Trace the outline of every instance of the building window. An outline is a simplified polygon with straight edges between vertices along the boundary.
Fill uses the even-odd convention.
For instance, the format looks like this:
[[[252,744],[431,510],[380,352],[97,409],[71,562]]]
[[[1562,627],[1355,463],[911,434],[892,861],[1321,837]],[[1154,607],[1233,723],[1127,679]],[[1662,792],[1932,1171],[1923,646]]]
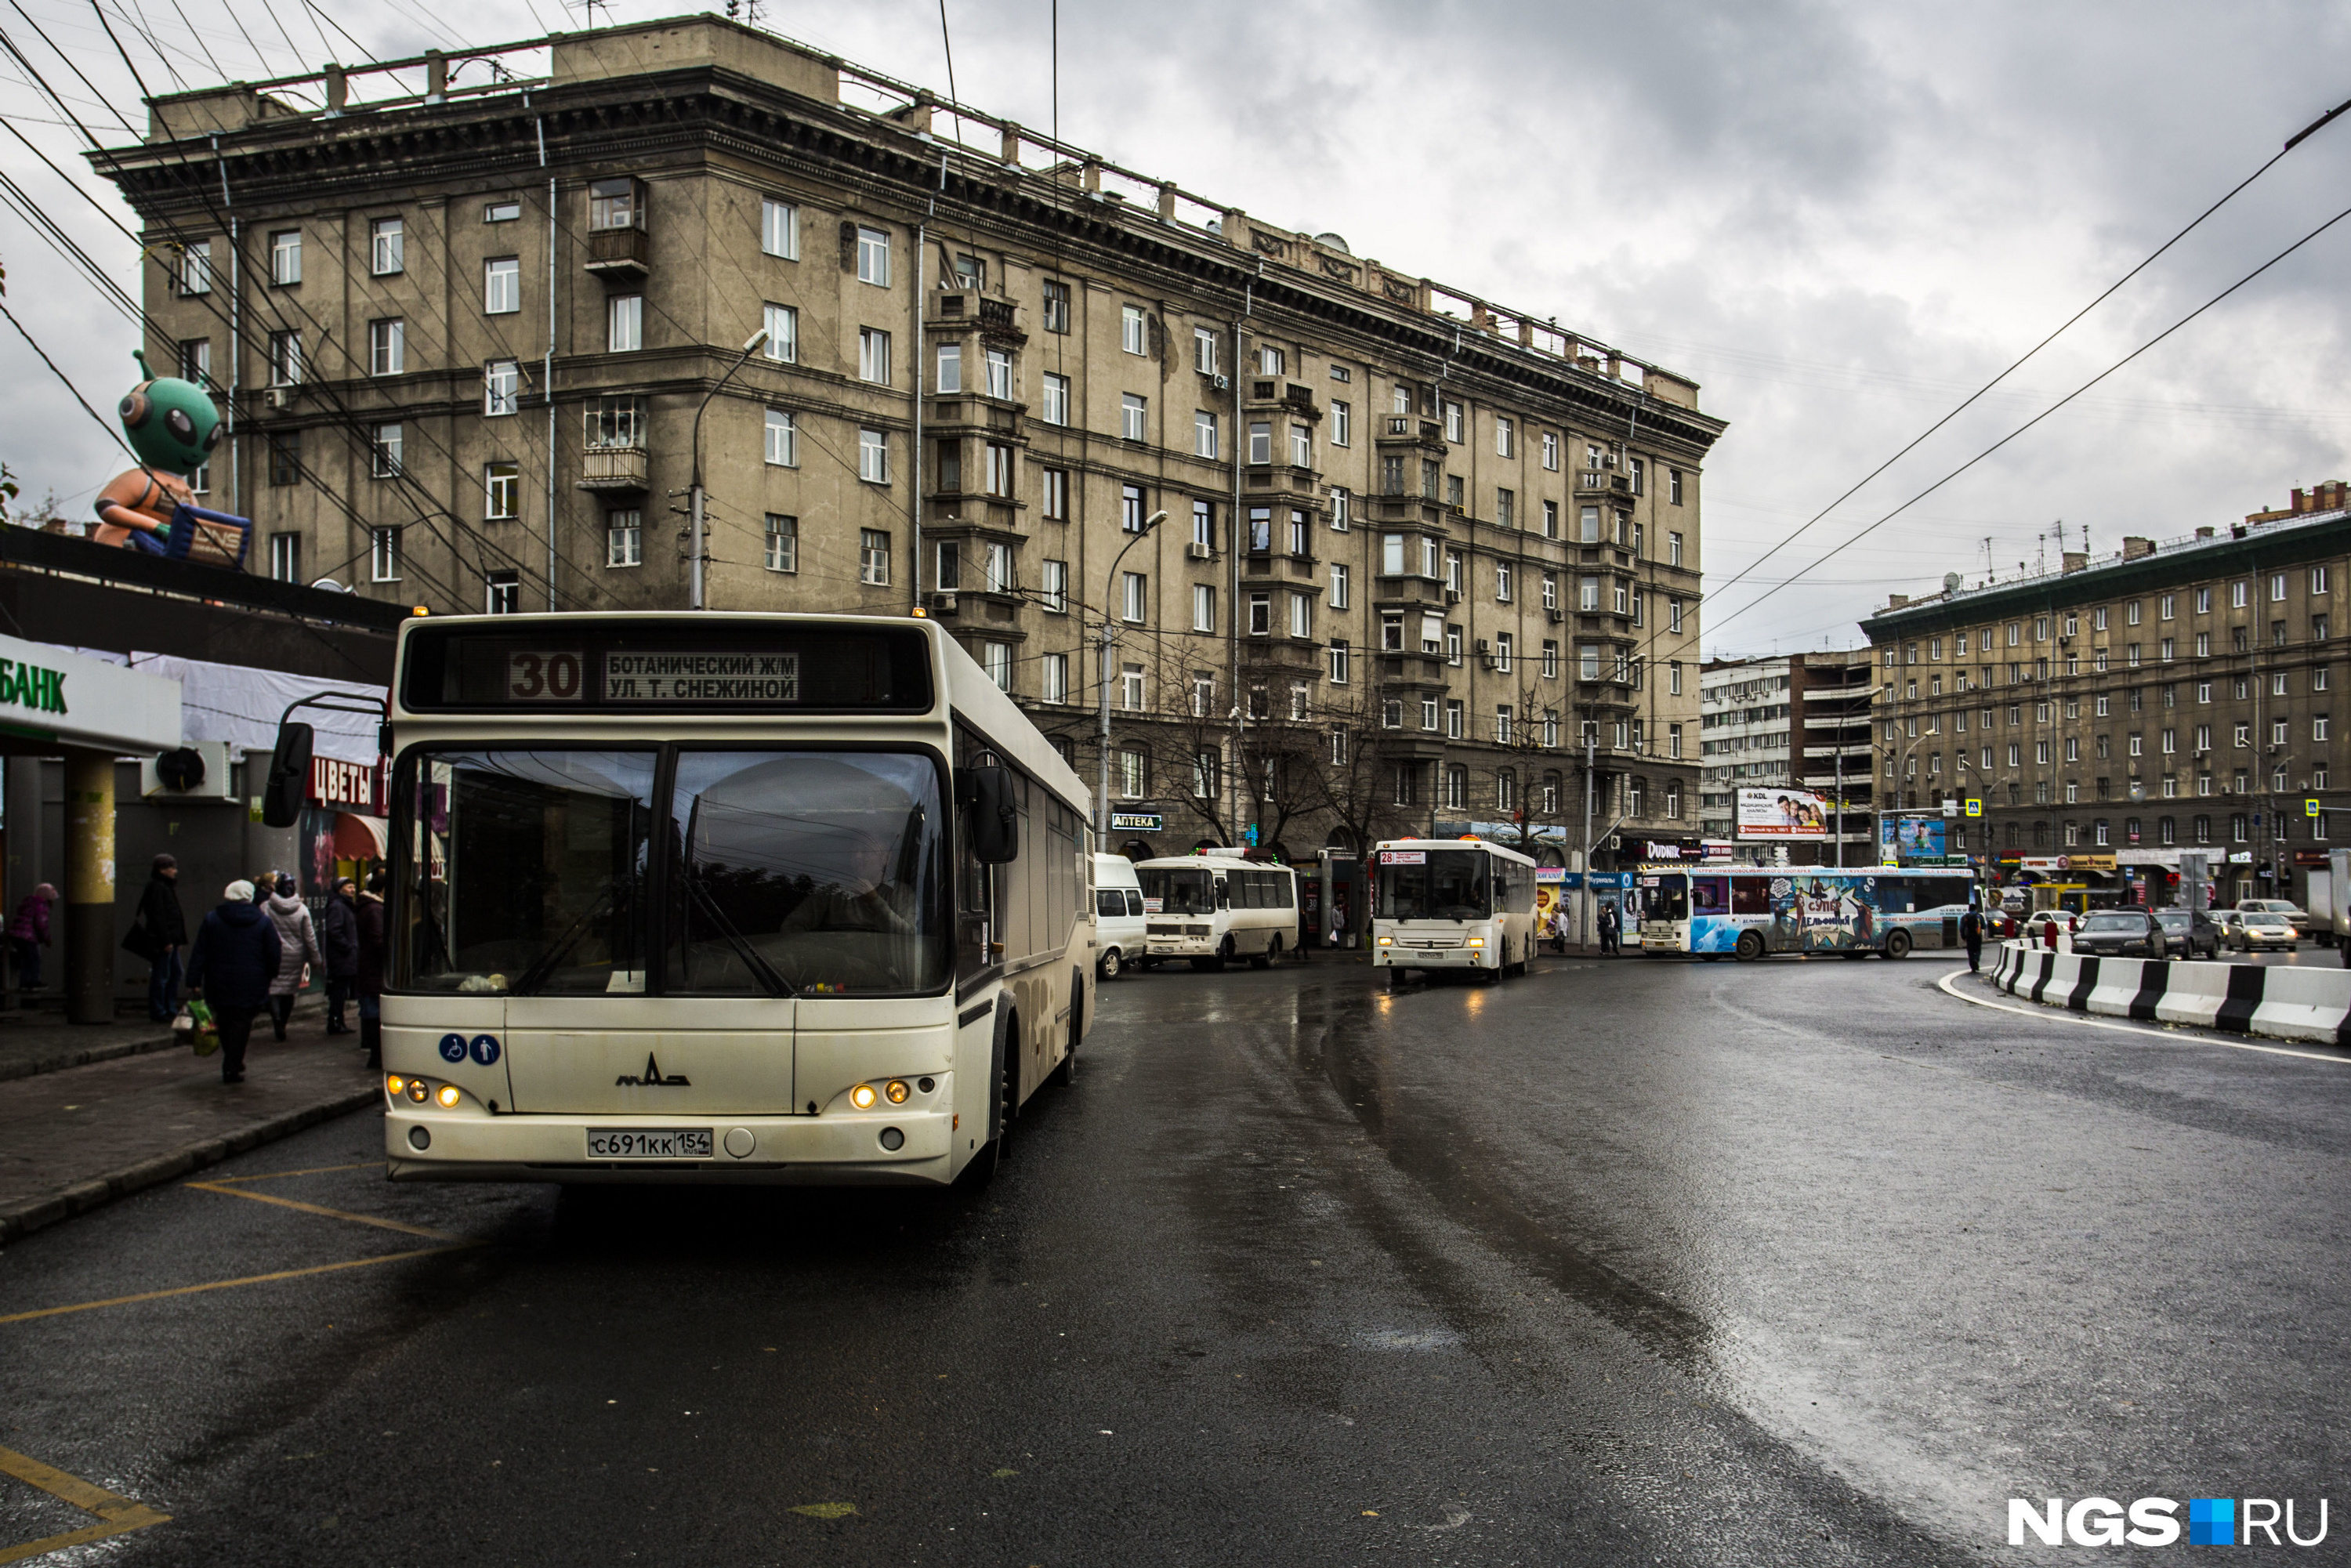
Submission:
[[[1496,445],[1496,455],[1508,458],[1515,455],[1515,423],[1510,418],[1498,416],[1495,423]]]
[[[765,519],[763,565],[769,572],[796,573],[798,567],[798,521],[795,517],[767,513]]]
[[[1196,411],[1195,432],[1195,444],[1196,455],[1212,459],[1218,457],[1218,414],[1210,411]]]
[[[275,487],[298,484],[301,477],[299,431],[271,432],[267,443],[268,483]]]
[[[1041,470],[1040,482],[1040,511],[1044,519],[1065,522],[1069,520],[1069,489],[1067,470],[1049,467]]]
[[[961,377],[961,348],[958,344],[947,343],[937,347],[935,390],[941,394],[958,393],[962,391]]]
[[[1290,598],[1289,632],[1293,639],[1310,639],[1312,633],[1311,623],[1311,599],[1306,594],[1292,593]]]
[[[1507,528],[1515,528],[1515,492],[1508,488],[1497,488],[1496,520],[1499,526]]]
[[[298,285],[302,279],[302,238],[298,229],[274,232],[270,237],[270,283],[281,287]]]
[[[1144,797],[1147,779],[1145,753],[1136,747],[1123,747],[1118,754],[1118,772],[1120,794],[1123,799],[1136,800]]]
[[[200,296],[210,293],[212,286],[212,247],[209,239],[188,243],[182,251],[178,271],[179,292],[185,297]]]
[[[1141,394],[1126,393],[1122,396],[1122,435],[1123,439],[1139,442],[1147,440],[1147,399]]]
[[[298,330],[272,331],[267,340],[267,371],[270,386],[287,387],[299,384],[302,379],[301,333]]]
[[[1145,492],[1141,486],[1128,484],[1122,486],[1121,503],[1122,532],[1139,535],[1143,530],[1147,515]]]
[[[990,680],[999,690],[1009,692],[1011,682],[1011,645],[1004,643],[986,642],[979,644],[982,666]]]
[[[1350,567],[1345,563],[1332,562],[1330,572],[1330,605],[1334,611],[1349,608],[1351,573]]]
[[[784,259],[796,260],[799,258],[799,207],[795,204],[771,199],[761,201],[760,246],[764,254]]]
[[[1010,446],[991,443],[986,445],[984,454],[986,465],[985,478],[987,494],[999,497],[1009,498],[1013,492],[1014,453]]]
[[[283,532],[271,535],[269,541],[269,575],[273,580],[287,582],[301,582],[301,537],[298,533]]]
[[[1145,705],[1144,672],[1141,664],[1123,664],[1121,669],[1119,696],[1119,707],[1128,711],[1140,711]]]
[[[1464,440],[1465,425],[1463,405],[1457,401],[1447,400],[1443,406],[1444,434],[1447,441],[1453,444],[1461,444]]]
[[[493,258],[485,263],[484,313],[487,315],[517,313],[520,310],[518,257]]]
[[[1331,418],[1331,442],[1334,446],[1344,447],[1351,445],[1352,436],[1352,406],[1346,401],[1333,400],[1330,405]]]
[[[1194,331],[1196,372],[1212,377],[1217,373],[1218,353],[1217,334],[1208,329],[1196,327]]]
[[[885,330],[862,327],[859,330],[859,379],[871,383],[887,385],[891,381],[891,334]],[[942,370],[946,369],[946,356],[942,352]]]
[[[371,224],[371,272],[379,277],[401,274],[404,269],[404,231],[402,219],[394,217],[373,220]]]
[[[763,321],[767,335],[762,352],[770,361],[797,363],[798,310],[793,307],[770,302],[764,304]]]
[[[1270,376],[1286,373],[1286,351],[1278,346],[1260,346],[1259,352],[1259,373]]]
[[[1270,593],[1259,591],[1249,594],[1248,634],[1254,636],[1267,636],[1270,631]]]
[[[371,476],[378,478],[398,477],[402,473],[403,429],[400,423],[386,423],[373,426],[371,443]]]
[[[384,376],[402,373],[404,370],[404,319],[395,318],[376,319],[370,322],[370,363],[371,376]]]
[[[490,570],[486,575],[485,586],[486,612],[490,614],[512,614],[519,612],[519,572],[513,569]]]
[[[942,592],[954,592],[961,590],[960,565],[962,555],[961,542],[954,539],[941,540],[935,545],[934,582],[935,590]]]
[[[1307,425],[1293,423],[1290,428],[1289,458],[1290,466],[1304,468],[1312,466],[1311,431]]]
[[[1331,684],[1343,686],[1349,681],[1350,643],[1344,639],[1334,639],[1328,646],[1328,674]]]
[[[886,530],[860,529],[860,582],[871,586],[887,586],[891,580],[891,558],[890,537]]]
[[[1148,601],[1146,574],[1129,571],[1122,573],[1122,620],[1132,624],[1142,624],[1145,621]]]
[[[1216,590],[1213,585],[1195,584],[1193,590],[1193,631],[1212,633],[1217,628],[1216,605]]]
[[[1070,422],[1070,402],[1071,384],[1069,377],[1049,372],[1042,377],[1042,418],[1046,423],[1065,427]]]
[[[764,460],[767,465],[789,467],[797,466],[797,431],[795,416],[789,411],[769,408],[765,410],[764,422],[765,444]]]
[[[1066,282],[1048,278],[1043,284],[1043,322],[1045,331],[1057,334],[1067,334],[1071,329],[1071,288]]]
[[[857,275],[861,282],[885,288],[890,286],[890,235],[884,231],[861,225],[856,232],[856,256]]]
[[[1499,673],[1510,673],[1513,667],[1514,649],[1514,638],[1510,632],[1498,632],[1494,643],[1496,659],[1495,667]]]
[[[983,591],[994,594],[1006,595],[1015,591],[1012,549],[1008,543],[992,541],[986,544],[983,558],[984,570]]]
[[[1065,653],[1049,653],[1043,656],[1040,664],[1040,701],[1051,705],[1061,705],[1068,702],[1069,684],[1069,656]]]
[[[607,568],[626,568],[639,566],[643,561],[643,534],[642,513],[638,508],[611,510],[606,514],[607,532]]]
[[[388,583],[401,580],[402,564],[401,529],[396,527],[380,527],[370,529],[371,545],[370,553],[371,580],[377,583]]]
[[[510,359],[488,361],[484,370],[484,415],[492,417],[514,414],[518,410],[519,375],[518,361]]]
[[[1132,305],[1122,306],[1121,330],[1122,351],[1137,356],[1147,354],[1146,314],[1142,308]]]
[[[484,470],[485,496],[485,518],[489,521],[514,520],[518,517],[519,478],[519,463],[501,460],[486,463]]]
[[[204,338],[181,341],[177,346],[177,365],[179,377],[204,387],[211,384],[211,339]]]
[[[608,299],[608,352],[639,351],[643,346],[643,297],[639,295],[614,295]]]
[[[872,429],[861,429],[859,433],[859,471],[862,481],[877,484],[888,484],[890,480],[887,432]]]
[[[987,381],[986,392],[988,397],[1009,401],[1012,397],[1012,360],[1008,350],[991,348],[986,350],[985,365]]]

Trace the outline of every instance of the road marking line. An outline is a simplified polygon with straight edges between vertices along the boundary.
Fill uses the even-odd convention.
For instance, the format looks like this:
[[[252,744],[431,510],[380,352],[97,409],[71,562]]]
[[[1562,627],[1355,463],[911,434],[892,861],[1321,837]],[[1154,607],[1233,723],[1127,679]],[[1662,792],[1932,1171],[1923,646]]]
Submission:
[[[69,1547],[169,1521],[170,1516],[9,1449],[0,1448],[0,1470],[100,1519],[101,1524],[12,1547],[0,1548],[0,1564],[25,1561]]]
[[[243,1176],[209,1178],[219,1185],[242,1183],[363,1169],[381,1169],[386,1162],[372,1161],[360,1163]]]
[[[448,1242],[465,1242],[467,1239],[433,1228],[315,1205],[277,1196],[233,1189],[209,1180],[183,1183],[188,1187],[287,1207],[299,1211]]]
[[[1938,982],[1937,988],[1956,998],[1980,1006],[2034,1018],[2065,1019],[2083,1025],[2150,1036],[2174,1043],[2189,1042],[2323,1061],[2339,1065],[2351,1065],[2351,1058],[2301,1050],[2255,1044],[2171,1030],[2149,1029],[2142,1025],[2083,1016],[2065,1009],[2040,1006],[2023,1007],[1968,996],[1951,988],[1959,977],[1956,973]]]
[[[0,1325],[87,1311],[226,1289],[271,1282],[441,1254],[484,1245],[479,1241],[463,1240],[454,1245],[422,1249],[375,1257],[192,1285],[0,1316]]]

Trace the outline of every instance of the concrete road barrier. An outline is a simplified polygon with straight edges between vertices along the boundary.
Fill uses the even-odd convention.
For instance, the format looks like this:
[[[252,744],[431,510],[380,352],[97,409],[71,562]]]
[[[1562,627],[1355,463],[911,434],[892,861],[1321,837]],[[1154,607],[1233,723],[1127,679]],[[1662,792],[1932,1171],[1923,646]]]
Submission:
[[[2050,950],[2014,941],[2002,944],[1991,975],[1993,987],[2012,996],[2068,1010],[2351,1048],[2351,971],[2208,962],[2105,958]]]

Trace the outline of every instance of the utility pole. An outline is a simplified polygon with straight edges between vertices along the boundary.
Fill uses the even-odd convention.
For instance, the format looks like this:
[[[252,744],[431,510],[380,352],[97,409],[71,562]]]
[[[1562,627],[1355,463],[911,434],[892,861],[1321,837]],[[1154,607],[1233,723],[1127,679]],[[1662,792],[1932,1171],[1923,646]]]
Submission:
[[[1589,949],[1592,937],[1591,925],[1596,894],[1593,886],[1593,846],[1595,785],[1593,770],[1596,763],[1596,723],[1586,719],[1586,799],[1583,832],[1583,904],[1579,924],[1579,945]]]
[[[1111,750],[1110,689],[1112,655],[1114,645],[1112,608],[1120,567],[1126,552],[1141,542],[1168,514],[1163,509],[1151,514],[1114,559],[1106,578],[1099,644],[1098,712],[1099,734],[1099,787],[1097,810],[1097,847],[1106,853],[1110,836],[1110,767]]]
[[[693,465],[690,484],[690,609],[698,612],[706,608],[705,572],[705,492],[700,465],[700,432],[703,416],[710,402],[769,336],[764,326],[744,342],[737,358],[698,405],[692,431]]]

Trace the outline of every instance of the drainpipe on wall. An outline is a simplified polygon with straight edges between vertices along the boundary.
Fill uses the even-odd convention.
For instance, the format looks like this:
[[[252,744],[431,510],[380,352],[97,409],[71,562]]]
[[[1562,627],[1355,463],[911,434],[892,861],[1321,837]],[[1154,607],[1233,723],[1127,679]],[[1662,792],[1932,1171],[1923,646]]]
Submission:
[[[547,608],[551,613],[558,609],[557,578],[558,565],[557,533],[557,423],[551,373],[557,330],[557,225],[558,183],[551,174],[549,180],[548,254],[548,340],[542,364],[542,395],[547,399]],[[548,167],[542,115],[536,121],[540,167]]]

